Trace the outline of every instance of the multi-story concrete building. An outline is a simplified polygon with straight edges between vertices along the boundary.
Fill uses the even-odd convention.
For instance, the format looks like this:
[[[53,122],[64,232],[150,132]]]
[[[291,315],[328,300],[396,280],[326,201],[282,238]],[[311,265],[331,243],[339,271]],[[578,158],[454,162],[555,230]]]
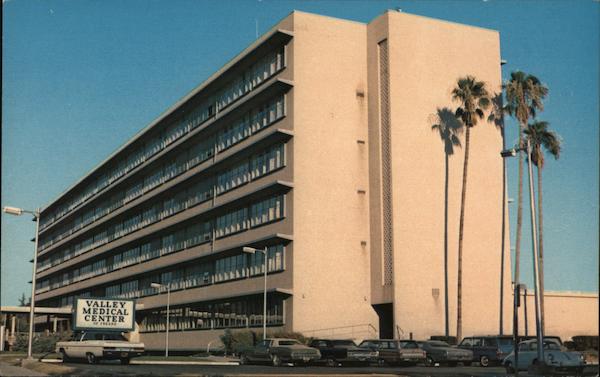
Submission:
[[[40,306],[67,306],[78,296],[135,298],[144,308],[136,313],[141,337],[149,349],[163,347],[166,295],[149,286],[152,282],[171,285],[171,349],[203,348],[225,329],[262,326],[262,254],[243,254],[242,247],[268,248],[268,328],[312,334],[342,328],[367,336],[424,337],[445,332],[445,254],[447,250],[450,331],[455,333],[457,244],[463,149],[457,146],[451,156],[433,125],[444,121],[444,111],[456,109],[450,93],[458,78],[470,74],[486,82],[491,91],[501,91],[499,34],[495,31],[389,11],[368,24],[293,12],[100,164],[43,210],[41,217],[36,299]],[[510,259],[508,242],[502,243],[502,223],[507,221],[502,202],[502,135],[494,125],[482,122],[472,132],[464,244],[464,333],[498,332],[501,250],[504,244],[506,328],[510,318]]]

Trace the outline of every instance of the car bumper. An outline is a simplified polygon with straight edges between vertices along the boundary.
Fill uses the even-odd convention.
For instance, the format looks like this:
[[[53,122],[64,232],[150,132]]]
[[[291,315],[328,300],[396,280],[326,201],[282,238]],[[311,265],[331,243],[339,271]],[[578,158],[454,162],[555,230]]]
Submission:
[[[400,362],[412,362],[416,363],[423,362],[427,359],[426,358],[425,356],[401,356],[399,359]]]
[[[139,356],[142,356],[144,352],[142,351],[132,351],[112,350],[104,350],[103,353],[103,359],[108,359],[106,360],[115,359],[128,359]]]
[[[451,355],[441,360],[441,361],[446,362],[469,362],[473,361],[473,356],[469,355]]]
[[[359,364],[376,363],[378,359],[378,356],[362,356],[358,355],[356,356],[350,356],[344,359],[340,360],[339,361],[344,364]]]

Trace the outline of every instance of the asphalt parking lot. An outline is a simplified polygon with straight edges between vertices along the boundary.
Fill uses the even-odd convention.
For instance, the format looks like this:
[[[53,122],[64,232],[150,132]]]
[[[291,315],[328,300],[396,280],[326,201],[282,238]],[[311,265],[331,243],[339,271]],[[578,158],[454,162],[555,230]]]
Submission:
[[[133,365],[123,366],[117,363],[103,362],[96,365],[73,363],[67,363],[63,365],[76,368],[84,374],[107,375],[144,375],[153,376],[186,375],[220,376],[229,375],[302,375],[306,376],[321,375],[359,375],[382,376],[506,376],[504,368],[498,367],[483,368],[479,367],[427,367],[423,366],[407,367],[343,367],[331,368],[322,366],[294,367],[289,366],[273,367],[266,365],[225,366],[169,365]]]

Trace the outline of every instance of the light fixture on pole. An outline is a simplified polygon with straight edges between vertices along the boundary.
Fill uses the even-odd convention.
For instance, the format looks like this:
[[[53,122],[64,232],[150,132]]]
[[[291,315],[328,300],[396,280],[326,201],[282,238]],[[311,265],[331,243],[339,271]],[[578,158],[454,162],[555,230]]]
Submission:
[[[266,339],[266,334],[267,312],[267,272],[268,248],[266,247],[263,249],[258,249],[250,247],[243,247],[242,250],[245,253],[254,254],[258,252],[263,253],[264,257],[264,284],[263,301],[264,299],[263,306],[263,340]]]
[[[3,209],[4,212],[11,215],[19,216],[25,213],[33,215],[36,222],[35,242],[34,249],[32,277],[32,283],[30,303],[29,329],[28,340],[28,350],[27,359],[32,361],[32,348],[33,334],[34,322],[35,300],[36,279],[37,267],[37,257],[38,241],[39,229],[40,209],[36,209],[35,211],[26,210],[21,208],[6,206]]]
[[[530,204],[533,258],[535,305],[535,311],[537,343],[537,356],[539,368],[544,368],[545,362],[543,348],[543,330],[541,324],[541,299],[539,289],[540,285],[538,243],[537,235],[536,216],[534,204],[533,175],[531,156],[531,143],[528,139],[525,147],[508,149],[501,152],[501,157],[512,157],[516,156],[518,151],[522,151],[527,154]]]
[[[169,358],[168,357],[169,353],[169,343],[170,311],[170,284],[151,283],[150,285],[151,287],[159,290],[159,294],[161,288],[166,287],[167,289],[167,304],[166,327],[165,350],[165,357]]]

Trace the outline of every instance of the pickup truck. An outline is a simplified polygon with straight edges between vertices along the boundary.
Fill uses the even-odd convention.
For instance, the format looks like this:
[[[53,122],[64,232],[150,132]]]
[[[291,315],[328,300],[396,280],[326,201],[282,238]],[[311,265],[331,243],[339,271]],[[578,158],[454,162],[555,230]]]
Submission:
[[[68,361],[72,359],[85,359],[90,364],[96,364],[100,359],[111,360],[120,360],[122,364],[128,364],[131,358],[143,355],[144,351],[144,343],[131,343],[119,333],[82,332],[74,334],[74,340],[70,341],[57,342],[55,351],[61,354],[63,361]]]

